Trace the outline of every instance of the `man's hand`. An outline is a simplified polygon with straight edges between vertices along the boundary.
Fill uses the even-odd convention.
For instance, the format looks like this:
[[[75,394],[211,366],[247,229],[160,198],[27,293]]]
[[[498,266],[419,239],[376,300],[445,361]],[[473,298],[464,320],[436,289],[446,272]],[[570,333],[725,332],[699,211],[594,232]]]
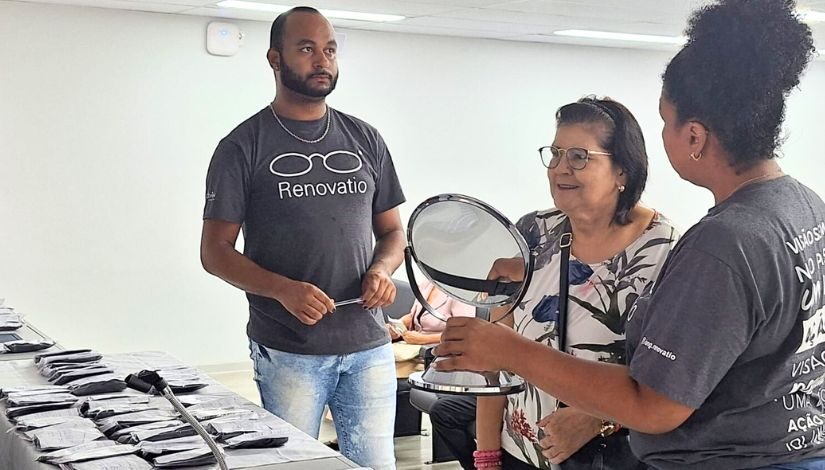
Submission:
[[[598,434],[601,427],[601,420],[570,407],[559,409],[539,421],[538,426],[542,428],[545,437],[539,441],[543,449],[543,455],[549,459],[552,464],[559,464],[566,460],[586,444]]]
[[[511,350],[516,343],[526,340],[510,327],[469,317],[452,317],[448,319],[446,328],[441,337],[441,343],[435,349],[434,354],[445,358],[433,363],[436,369],[444,371],[453,370],[466,370],[482,372],[507,369],[506,358],[503,352]]]
[[[379,268],[370,268],[363,277],[362,284],[362,293],[361,297],[364,308],[371,308],[382,307],[390,304],[394,301],[396,293],[396,288],[390,276],[386,271]]]
[[[325,315],[334,311],[335,309],[333,301],[321,290],[312,284],[299,281],[290,281],[282,291],[282,294],[276,298],[286,309],[302,323],[311,326],[319,322]]]

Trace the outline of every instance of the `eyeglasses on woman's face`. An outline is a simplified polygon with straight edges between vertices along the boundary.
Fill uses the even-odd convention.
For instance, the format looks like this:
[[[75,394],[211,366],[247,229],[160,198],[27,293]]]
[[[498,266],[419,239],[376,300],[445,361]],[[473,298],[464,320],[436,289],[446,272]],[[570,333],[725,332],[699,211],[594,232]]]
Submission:
[[[608,156],[613,155],[609,152],[593,151],[578,147],[562,148],[551,145],[542,147],[538,149],[543,165],[547,168],[556,168],[559,164],[563,156],[566,156],[568,164],[573,170],[581,170],[585,168],[588,162],[594,155]]]

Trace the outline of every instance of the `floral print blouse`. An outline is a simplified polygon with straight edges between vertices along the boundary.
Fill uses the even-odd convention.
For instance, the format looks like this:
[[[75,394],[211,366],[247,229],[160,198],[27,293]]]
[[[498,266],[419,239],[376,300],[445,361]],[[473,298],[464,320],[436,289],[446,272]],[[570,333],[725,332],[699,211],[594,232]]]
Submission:
[[[670,250],[678,238],[678,233],[667,219],[657,213],[647,230],[623,251],[602,262],[587,265],[570,256],[567,331],[567,352],[580,358],[622,364],[626,362],[624,330],[627,314],[634,302],[655,280]],[[528,244],[537,253],[532,281],[524,298],[514,312],[514,328],[522,335],[557,349],[557,328],[559,297],[560,248],[558,243],[565,217],[561,211],[552,209],[528,214],[516,223]],[[502,449],[537,468],[550,469],[550,463],[541,453],[539,430],[536,423],[556,409],[556,399],[528,383],[523,392],[508,396],[502,433]]]

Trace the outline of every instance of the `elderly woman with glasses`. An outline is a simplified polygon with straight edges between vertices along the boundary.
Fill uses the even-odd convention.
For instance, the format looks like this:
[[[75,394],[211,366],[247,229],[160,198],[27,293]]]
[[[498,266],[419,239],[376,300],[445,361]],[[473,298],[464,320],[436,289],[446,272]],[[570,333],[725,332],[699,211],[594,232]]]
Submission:
[[[536,342],[558,349],[560,330],[566,331],[565,352],[580,358],[609,363],[625,364],[624,323],[635,299],[656,279],[658,272],[678,236],[670,222],[657,212],[639,203],[647,179],[647,157],[642,132],[635,118],[624,106],[613,100],[588,97],[560,108],[556,115],[557,127],[553,144],[539,149],[541,160],[546,169],[555,208],[526,214],[517,224],[537,256],[532,281],[524,301],[515,311],[510,324],[519,334]],[[524,392],[506,397],[480,397],[477,406],[477,446],[474,462],[478,468],[549,468],[550,463],[579,460],[587,461],[588,469],[596,451],[609,461],[609,468],[635,469],[638,464],[629,449],[625,432],[616,432],[619,426],[587,414],[573,407],[561,407],[554,397],[528,383]],[[558,242],[564,233],[573,234],[568,257],[567,296],[561,292],[560,276],[563,256]],[[493,277],[514,278],[505,259],[494,267]],[[543,438],[550,439],[556,452],[552,456],[543,455],[540,442]],[[543,431],[536,423],[549,414],[549,425]],[[559,307],[565,299],[567,306],[563,313]]]

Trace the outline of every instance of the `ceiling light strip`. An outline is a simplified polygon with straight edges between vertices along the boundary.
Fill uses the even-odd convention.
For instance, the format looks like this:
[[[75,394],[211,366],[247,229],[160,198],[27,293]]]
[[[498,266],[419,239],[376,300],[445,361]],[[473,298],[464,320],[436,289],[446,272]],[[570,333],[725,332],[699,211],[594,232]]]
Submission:
[[[683,36],[665,36],[641,34],[624,33],[590,30],[574,30],[567,30],[555,31],[554,34],[559,36],[620,41],[665,44],[682,45],[687,39]]]
[[[321,9],[320,12],[328,18],[376,22],[389,22],[404,20],[406,17],[399,15],[368,13],[339,10],[331,10]],[[218,7],[260,11],[278,13],[284,12],[292,8],[292,6],[273,4],[255,2],[244,0],[224,0],[217,3]]]

